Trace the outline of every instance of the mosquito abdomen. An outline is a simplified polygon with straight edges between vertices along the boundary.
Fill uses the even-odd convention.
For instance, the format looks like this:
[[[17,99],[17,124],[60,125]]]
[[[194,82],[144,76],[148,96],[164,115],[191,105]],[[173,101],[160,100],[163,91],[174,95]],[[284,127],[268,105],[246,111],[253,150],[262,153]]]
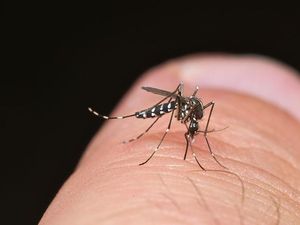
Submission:
[[[153,118],[158,116],[162,116],[163,114],[168,113],[176,109],[177,107],[176,101],[172,101],[170,102],[158,105],[146,110],[140,111],[135,113],[136,118],[142,118],[144,119],[149,118]]]

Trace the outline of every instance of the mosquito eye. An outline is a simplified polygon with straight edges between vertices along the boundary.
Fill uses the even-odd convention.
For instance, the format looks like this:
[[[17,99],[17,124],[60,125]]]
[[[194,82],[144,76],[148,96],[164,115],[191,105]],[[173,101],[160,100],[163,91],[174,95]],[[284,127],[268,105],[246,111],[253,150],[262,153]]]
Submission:
[[[195,116],[197,120],[202,118],[203,116],[203,111],[201,107],[202,106],[198,106],[195,111]]]

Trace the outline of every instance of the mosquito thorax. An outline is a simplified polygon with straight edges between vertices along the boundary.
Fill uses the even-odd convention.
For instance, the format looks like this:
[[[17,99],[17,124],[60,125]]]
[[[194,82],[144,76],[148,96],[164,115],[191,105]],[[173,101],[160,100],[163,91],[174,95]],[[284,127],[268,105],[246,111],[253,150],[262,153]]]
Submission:
[[[201,100],[194,96],[192,96],[191,95],[190,100],[192,107],[195,107],[193,111],[193,116],[194,116],[196,120],[202,119],[203,115],[203,104]]]

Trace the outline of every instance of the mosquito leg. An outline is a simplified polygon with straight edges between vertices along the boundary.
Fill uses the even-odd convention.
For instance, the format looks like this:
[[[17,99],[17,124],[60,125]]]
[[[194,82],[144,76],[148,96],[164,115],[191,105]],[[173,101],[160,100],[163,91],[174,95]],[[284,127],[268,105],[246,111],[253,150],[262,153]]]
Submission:
[[[194,153],[190,139],[190,137],[188,133],[185,133],[185,137],[187,145],[186,149],[186,153],[189,145],[190,146],[192,153],[193,156],[198,165],[202,170],[206,171],[204,167],[202,166],[197,158],[196,154]]]
[[[169,131],[171,126],[172,120],[174,113],[174,109],[171,114],[171,115],[168,126],[164,134],[155,150],[154,150],[148,159],[142,163],[138,164],[140,165],[143,165],[147,163],[154,155],[157,152],[165,137]]]
[[[207,137],[208,129],[209,124],[212,113],[212,112],[214,108],[215,103],[213,101],[204,106],[204,109],[210,107],[211,107],[210,110],[208,118],[204,132],[204,134],[203,134],[205,138],[209,151],[211,155],[218,164],[222,167],[226,169],[229,169],[223,165],[218,161],[213,152],[211,149],[211,147]]]
[[[107,120],[112,119],[122,119],[135,116],[135,114],[126,115],[122,116],[117,116],[111,117],[102,115],[95,111],[91,108],[89,106],[88,110],[96,116]]]
[[[139,139],[140,138],[148,132],[153,126],[161,117],[160,115],[159,117],[157,117],[153,123],[142,133],[136,137],[131,139],[127,141],[123,141],[123,143],[127,143],[132,142]]]
[[[185,133],[186,145],[185,153],[184,156],[184,160],[185,160],[187,155],[189,144],[188,133],[189,132]],[[186,127],[188,132],[189,129],[187,124],[185,123],[184,124]]]
[[[210,153],[214,159],[219,165],[225,169],[229,169],[228,168],[221,164],[217,159],[211,149],[207,136],[204,136],[209,149]]]
[[[183,159],[186,160],[186,158],[188,150],[189,145],[189,141],[188,136],[187,138],[188,133],[185,133],[186,145],[184,157]]]

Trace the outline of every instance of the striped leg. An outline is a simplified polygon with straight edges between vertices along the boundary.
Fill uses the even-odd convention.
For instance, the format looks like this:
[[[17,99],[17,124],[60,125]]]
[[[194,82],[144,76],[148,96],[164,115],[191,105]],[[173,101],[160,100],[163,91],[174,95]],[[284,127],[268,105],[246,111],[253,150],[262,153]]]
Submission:
[[[170,120],[167,128],[157,147],[156,148],[152,153],[148,159],[142,163],[138,164],[141,165],[143,165],[147,163],[154,155],[159,149],[159,148],[161,145],[165,137],[169,131],[171,126],[172,120],[174,113],[175,110],[173,110],[171,114]]]
[[[184,125],[185,125],[187,129],[187,133],[185,133],[186,145],[186,147],[184,157],[183,159],[186,160],[187,152],[188,152],[189,142],[188,136],[189,136],[188,130],[189,130],[188,126],[185,122]]]
[[[91,108],[89,106],[88,110],[96,116],[107,120],[112,119],[122,119],[135,116],[135,114],[126,115],[122,116],[113,116],[115,117],[106,116],[102,115],[95,111]]]
[[[136,137],[131,139],[127,141],[123,141],[124,145],[126,143],[132,142],[139,139],[140,138],[150,130],[153,126],[161,117],[160,115],[159,117],[157,117],[153,123],[142,133]]]

